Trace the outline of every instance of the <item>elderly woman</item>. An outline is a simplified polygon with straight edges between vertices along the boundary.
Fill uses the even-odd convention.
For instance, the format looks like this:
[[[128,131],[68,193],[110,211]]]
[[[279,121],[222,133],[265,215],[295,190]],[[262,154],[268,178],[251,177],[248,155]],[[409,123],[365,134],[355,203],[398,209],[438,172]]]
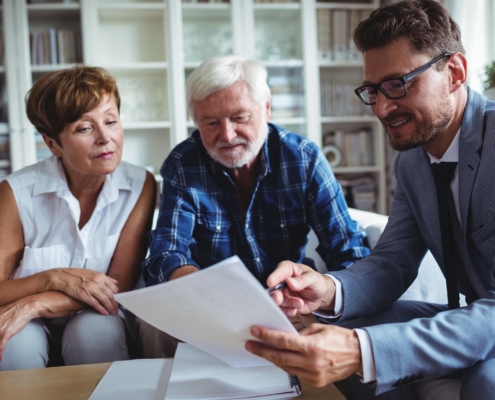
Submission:
[[[46,367],[51,344],[59,342],[65,365],[105,362],[127,359],[126,327],[113,294],[133,289],[140,274],[139,266],[146,253],[146,233],[150,229],[156,193],[154,177],[143,169],[121,161],[123,140],[123,131],[119,118],[120,99],[115,80],[104,69],[79,66],[45,75],[36,82],[28,95],[27,116],[42,136],[54,156],[14,173],[0,184],[0,370],[5,370]]]

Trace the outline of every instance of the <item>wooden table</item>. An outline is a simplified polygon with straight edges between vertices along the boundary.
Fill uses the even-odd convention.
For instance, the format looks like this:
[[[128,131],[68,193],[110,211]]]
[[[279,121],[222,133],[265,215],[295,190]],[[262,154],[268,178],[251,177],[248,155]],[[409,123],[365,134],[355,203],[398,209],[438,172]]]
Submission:
[[[112,363],[95,364],[75,366],[0,372],[0,399],[5,400],[82,400],[87,400],[109,367]],[[302,383],[302,393],[297,400],[345,400],[345,398],[335,386],[331,384],[323,388],[317,389]]]

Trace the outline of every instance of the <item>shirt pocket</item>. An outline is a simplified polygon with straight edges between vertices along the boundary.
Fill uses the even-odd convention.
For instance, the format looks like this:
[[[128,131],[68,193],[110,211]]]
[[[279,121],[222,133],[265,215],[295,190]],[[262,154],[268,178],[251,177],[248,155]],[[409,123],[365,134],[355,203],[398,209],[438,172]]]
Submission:
[[[114,254],[120,235],[119,233],[115,235],[94,237],[88,243],[86,249],[86,259],[84,268],[101,272],[105,274],[107,273],[109,266]]]
[[[57,245],[55,246],[51,246],[39,248],[31,248],[27,245],[24,249],[23,257],[18,267],[14,271],[12,275],[12,279],[16,279],[33,275],[37,273],[56,268],[64,268],[68,267],[65,255],[65,245]]]
[[[208,266],[235,254],[235,240],[231,232],[232,223],[227,214],[221,213],[203,213],[198,216],[193,235],[195,240],[195,244],[192,251],[195,261]]]

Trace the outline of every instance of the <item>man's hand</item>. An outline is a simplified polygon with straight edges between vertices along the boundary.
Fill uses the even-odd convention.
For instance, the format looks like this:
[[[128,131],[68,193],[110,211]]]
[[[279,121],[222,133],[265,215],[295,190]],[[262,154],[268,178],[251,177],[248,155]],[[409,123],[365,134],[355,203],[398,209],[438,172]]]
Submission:
[[[100,272],[96,271],[78,268],[61,268],[50,270],[51,276],[47,290],[60,291],[76,300],[82,301],[92,307],[103,315],[116,315],[118,310],[119,305],[114,299],[114,294],[120,292],[116,280]]]
[[[251,328],[251,335],[267,344],[254,341],[248,341],[245,346],[246,350],[271,362],[287,372],[294,374],[317,387],[322,387],[330,383],[344,379],[353,374],[362,372],[361,353],[357,334],[352,330],[335,326],[312,324],[298,335],[256,326]]]
[[[273,273],[267,278],[267,287],[273,287],[280,283],[286,281],[288,288],[281,290],[276,290],[270,294],[276,303],[288,317],[292,317],[298,314],[308,314],[318,309],[324,309],[333,310],[334,306],[335,289],[335,285],[332,279],[317,272],[311,268],[302,264],[298,264],[287,261],[282,261],[277,267]]]
[[[0,360],[2,359],[4,350],[8,341],[16,334],[26,327],[31,320],[38,317],[35,308],[34,304],[28,301],[28,297],[14,302],[0,308]]]
[[[299,332],[306,328],[310,325],[314,323],[317,323],[317,321],[312,314],[308,314],[304,315],[300,314],[297,314],[296,316],[289,318],[291,323],[292,323],[296,330]]]

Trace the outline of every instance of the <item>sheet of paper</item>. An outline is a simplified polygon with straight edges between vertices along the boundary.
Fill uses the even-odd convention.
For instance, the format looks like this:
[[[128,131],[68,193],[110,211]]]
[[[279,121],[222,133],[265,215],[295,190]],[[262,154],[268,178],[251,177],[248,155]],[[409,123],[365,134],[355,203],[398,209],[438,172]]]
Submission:
[[[142,359],[138,360],[130,360],[113,362],[88,400],[163,400],[165,396],[173,364],[173,360],[169,359]]]
[[[292,324],[238,257],[234,256],[203,270],[169,282],[151,287],[115,295],[116,300],[140,318],[159,329],[183,341],[211,354],[234,367],[245,367],[272,364],[267,361],[248,352],[244,348],[245,341],[253,338],[248,331],[253,324],[298,334]]]
[[[166,393],[165,400],[210,400],[251,399],[256,398],[273,399],[277,398],[288,399],[297,396],[300,392],[298,386],[291,386],[290,375],[274,365],[240,368],[234,368],[211,355],[186,343],[180,343],[175,356],[172,371]]]

